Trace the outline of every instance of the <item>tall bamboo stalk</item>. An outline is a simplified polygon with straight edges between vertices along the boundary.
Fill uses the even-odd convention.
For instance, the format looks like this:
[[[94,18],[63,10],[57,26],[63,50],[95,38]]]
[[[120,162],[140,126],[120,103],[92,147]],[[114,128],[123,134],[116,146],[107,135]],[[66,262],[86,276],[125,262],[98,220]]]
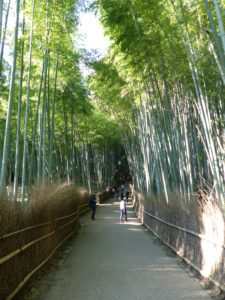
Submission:
[[[3,13],[3,3],[4,5],[3,0],[0,0],[0,43],[1,45],[2,37],[2,27]]]
[[[22,202],[24,202],[25,192],[25,185],[26,169],[27,149],[27,136],[28,126],[29,110],[30,90],[31,73],[32,61],[32,48],[33,32],[34,14],[35,4],[35,0],[33,0],[32,9],[32,17],[30,33],[29,52],[29,57],[28,76],[27,90],[26,107],[25,115],[24,132],[24,138],[23,153],[22,172],[22,182],[21,184],[22,190],[21,192]]]
[[[16,22],[15,26],[14,43],[13,58],[13,62],[11,76],[9,93],[7,114],[5,131],[4,144],[3,150],[2,167],[1,172],[0,189],[3,189],[5,186],[6,175],[8,161],[9,147],[10,132],[11,122],[12,109],[14,93],[15,81],[16,72],[17,52],[18,29],[19,25],[20,0],[17,0],[16,5]]]
[[[51,131],[50,132],[49,150],[49,155],[48,172],[48,181],[50,182],[52,175],[52,159],[53,145],[54,129],[55,111],[55,107],[56,93],[57,81],[58,63],[58,58],[57,56],[55,71],[54,89],[53,96],[52,113]]]
[[[34,175],[33,164],[34,166],[34,157],[35,147],[35,143],[37,132],[37,128],[40,112],[40,104],[42,85],[43,79],[44,65],[44,61],[42,65],[42,66],[40,82],[38,92],[38,97],[37,102],[35,115],[34,122],[34,126],[32,132],[32,137],[31,156],[31,160],[29,166],[28,185],[29,189],[30,188],[32,180],[32,176],[37,177],[37,174]],[[38,162],[39,156],[37,156],[37,169],[38,167]]]
[[[5,44],[6,36],[8,21],[9,12],[10,8],[11,0],[9,0],[6,13],[5,19],[5,23],[2,35],[1,43],[0,58],[0,76],[2,72],[3,56],[4,52],[4,48]]]
[[[20,138],[21,132],[20,134],[21,120],[21,104],[23,88],[23,81],[24,61],[24,36],[25,22],[25,18],[23,13],[22,35],[21,44],[21,60],[20,75],[19,94],[18,102],[17,121],[17,126],[16,141],[16,145],[15,164],[15,168],[14,183],[13,194],[16,199],[17,194],[18,184],[19,169],[20,151]],[[23,8],[25,8],[25,0],[23,3]]]

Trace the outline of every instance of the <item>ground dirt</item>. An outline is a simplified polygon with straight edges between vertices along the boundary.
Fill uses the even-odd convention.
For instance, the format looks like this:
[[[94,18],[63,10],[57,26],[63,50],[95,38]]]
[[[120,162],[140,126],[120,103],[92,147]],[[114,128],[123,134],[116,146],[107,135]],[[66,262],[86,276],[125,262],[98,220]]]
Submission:
[[[119,223],[119,202],[110,201],[97,207],[96,220],[92,222],[90,211],[81,218],[81,228],[76,237],[67,242],[65,246],[59,251],[51,262],[34,277],[28,285],[17,298],[27,300],[129,300],[202,300],[211,300],[210,291],[203,288],[197,278],[177,260],[176,256],[158,241],[136,218],[130,202],[128,206],[128,222]]]

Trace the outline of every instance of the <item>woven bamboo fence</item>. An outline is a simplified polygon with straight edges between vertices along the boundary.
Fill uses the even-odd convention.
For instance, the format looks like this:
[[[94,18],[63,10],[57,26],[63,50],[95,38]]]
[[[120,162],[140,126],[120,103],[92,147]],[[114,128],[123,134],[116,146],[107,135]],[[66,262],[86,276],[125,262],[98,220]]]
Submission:
[[[52,222],[45,223],[25,228],[9,234],[7,234],[1,237],[0,246],[0,266],[1,270],[0,275],[0,280],[1,284],[0,291],[0,299],[12,299],[33,274],[45,264],[64,241],[68,239],[79,227],[79,210],[77,210],[69,215],[56,219]]]
[[[199,273],[203,280],[213,284],[225,293],[225,273],[224,271],[225,257],[224,231],[225,225],[223,214],[218,208],[216,204],[210,204],[211,211],[207,215],[207,224],[204,224],[204,211],[210,210],[208,207],[200,207],[198,203],[189,203],[182,205],[177,201],[178,204],[169,206],[163,204],[163,202],[156,204],[156,201],[146,197],[137,192],[134,192],[134,206],[136,213],[146,227],[158,238],[171,249],[183,260],[190,266]]]
[[[8,300],[13,299],[34,273],[38,271],[53,255],[60,246],[79,229],[79,216],[90,209],[86,197],[83,200],[72,213],[66,215],[44,223],[31,226],[0,236],[0,300],[6,299]],[[102,194],[98,195],[99,201],[101,203],[110,197],[110,192],[105,192]]]

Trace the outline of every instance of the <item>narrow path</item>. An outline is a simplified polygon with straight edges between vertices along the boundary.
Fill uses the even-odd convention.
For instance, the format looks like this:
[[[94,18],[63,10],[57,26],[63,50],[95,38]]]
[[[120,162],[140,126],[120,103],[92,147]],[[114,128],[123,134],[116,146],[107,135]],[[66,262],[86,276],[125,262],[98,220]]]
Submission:
[[[192,300],[211,299],[207,292],[201,288],[199,281],[192,277],[183,269],[178,266],[175,259],[167,256],[162,246],[154,243],[154,239],[150,233],[139,223],[130,206],[128,212],[129,223],[119,224],[119,204],[112,201],[97,208],[96,221],[90,221],[90,213],[82,218],[82,231],[76,239],[70,252],[60,269],[54,276],[54,286],[51,286],[46,295],[40,299],[47,300],[112,300],[151,300],[179,300],[183,299]]]

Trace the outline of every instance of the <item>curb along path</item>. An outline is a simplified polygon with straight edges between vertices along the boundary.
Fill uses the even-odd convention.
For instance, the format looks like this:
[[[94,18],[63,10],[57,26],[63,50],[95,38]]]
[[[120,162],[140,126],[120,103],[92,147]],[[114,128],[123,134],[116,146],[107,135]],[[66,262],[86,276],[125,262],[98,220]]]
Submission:
[[[128,223],[119,223],[119,202],[115,202],[111,201],[97,207],[96,217],[96,221],[90,221],[90,212],[81,219],[82,229],[78,237],[76,238],[71,250],[60,269],[54,276],[54,284],[49,289],[46,295],[38,299],[47,300],[76,300],[151,300],[179,300],[183,299],[190,300],[210,300],[211,298],[206,291],[201,288],[199,281],[192,277],[176,264],[176,260],[167,256],[160,245],[156,245],[152,236],[140,223],[135,216],[131,206],[128,205]]]

